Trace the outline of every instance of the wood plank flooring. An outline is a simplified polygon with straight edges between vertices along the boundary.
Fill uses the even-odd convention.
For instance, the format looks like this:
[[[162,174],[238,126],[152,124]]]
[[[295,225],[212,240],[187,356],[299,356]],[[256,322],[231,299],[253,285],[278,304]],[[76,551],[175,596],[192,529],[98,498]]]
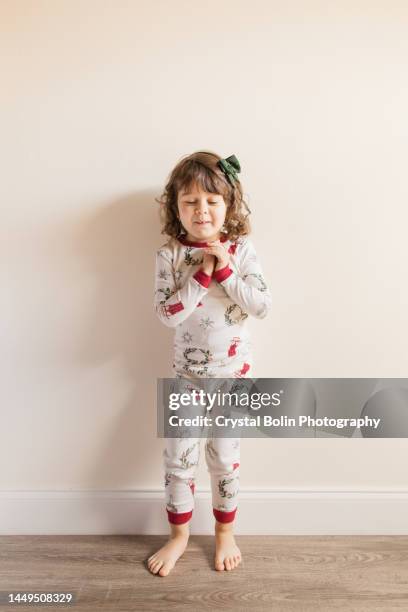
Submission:
[[[152,576],[146,568],[145,559],[167,540],[165,536],[123,536],[0,536],[0,591],[15,592],[75,592],[78,601],[70,606],[49,605],[41,609],[83,611],[171,611],[230,610],[248,612],[271,610],[278,612],[327,612],[336,611],[359,612],[377,612],[408,611],[408,536],[236,536],[243,555],[243,566],[230,572],[216,572],[213,568],[213,538],[209,536],[192,536],[187,550],[169,577]],[[40,610],[37,606],[20,606],[20,610]],[[6,611],[18,607],[2,604],[0,609]]]

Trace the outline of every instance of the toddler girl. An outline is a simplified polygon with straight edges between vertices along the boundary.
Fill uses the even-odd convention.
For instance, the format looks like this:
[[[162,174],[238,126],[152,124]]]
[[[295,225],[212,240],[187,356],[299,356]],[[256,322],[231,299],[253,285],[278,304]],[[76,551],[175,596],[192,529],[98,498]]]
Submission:
[[[192,381],[202,378],[241,378],[252,374],[253,363],[251,343],[246,323],[249,315],[261,318],[266,317],[271,300],[253,244],[247,237],[250,231],[247,208],[238,176],[240,165],[235,155],[225,159],[212,152],[197,152],[182,159],[172,171],[160,200],[164,228],[162,232],[170,238],[158,251],[156,256],[155,309],[160,320],[166,325],[175,329],[173,375],[177,378],[185,378]],[[166,508],[172,534],[167,544],[148,559],[148,567],[152,573],[167,576],[185,550],[189,535],[189,523],[194,505],[195,470],[199,459],[200,439],[186,438],[167,438],[164,453]],[[235,542],[232,529],[236,511],[239,480],[240,438],[212,438],[207,439],[205,447],[207,466],[211,476],[213,514],[215,518],[215,570],[233,570],[241,561],[241,553]]]

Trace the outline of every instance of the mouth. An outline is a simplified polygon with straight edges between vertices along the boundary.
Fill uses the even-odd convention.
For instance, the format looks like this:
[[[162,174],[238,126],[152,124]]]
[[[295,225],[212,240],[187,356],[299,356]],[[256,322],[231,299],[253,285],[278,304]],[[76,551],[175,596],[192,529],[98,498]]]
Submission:
[[[201,225],[205,225],[211,223],[208,221],[197,221],[193,223],[196,223],[194,224]]]

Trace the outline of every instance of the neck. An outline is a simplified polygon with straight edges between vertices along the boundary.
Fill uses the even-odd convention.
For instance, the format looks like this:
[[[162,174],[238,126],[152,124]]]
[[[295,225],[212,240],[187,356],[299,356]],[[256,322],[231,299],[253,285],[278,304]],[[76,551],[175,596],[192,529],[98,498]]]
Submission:
[[[221,232],[217,232],[215,235],[204,239],[200,238],[198,238],[188,233],[187,234],[185,238],[189,241],[194,242],[201,242],[205,243],[217,240],[221,238]]]

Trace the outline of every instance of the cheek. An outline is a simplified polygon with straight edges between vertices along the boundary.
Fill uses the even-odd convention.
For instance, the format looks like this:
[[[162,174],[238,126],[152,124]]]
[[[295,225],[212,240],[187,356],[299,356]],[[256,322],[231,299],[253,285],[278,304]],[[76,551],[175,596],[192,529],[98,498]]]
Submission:
[[[179,207],[179,215],[181,219],[185,219],[188,218],[188,209],[187,209],[183,207]]]
[[[216,215],[217,219],[222,220],[224,220],[226,215],[226,208],[221,208],[217,210]]]

